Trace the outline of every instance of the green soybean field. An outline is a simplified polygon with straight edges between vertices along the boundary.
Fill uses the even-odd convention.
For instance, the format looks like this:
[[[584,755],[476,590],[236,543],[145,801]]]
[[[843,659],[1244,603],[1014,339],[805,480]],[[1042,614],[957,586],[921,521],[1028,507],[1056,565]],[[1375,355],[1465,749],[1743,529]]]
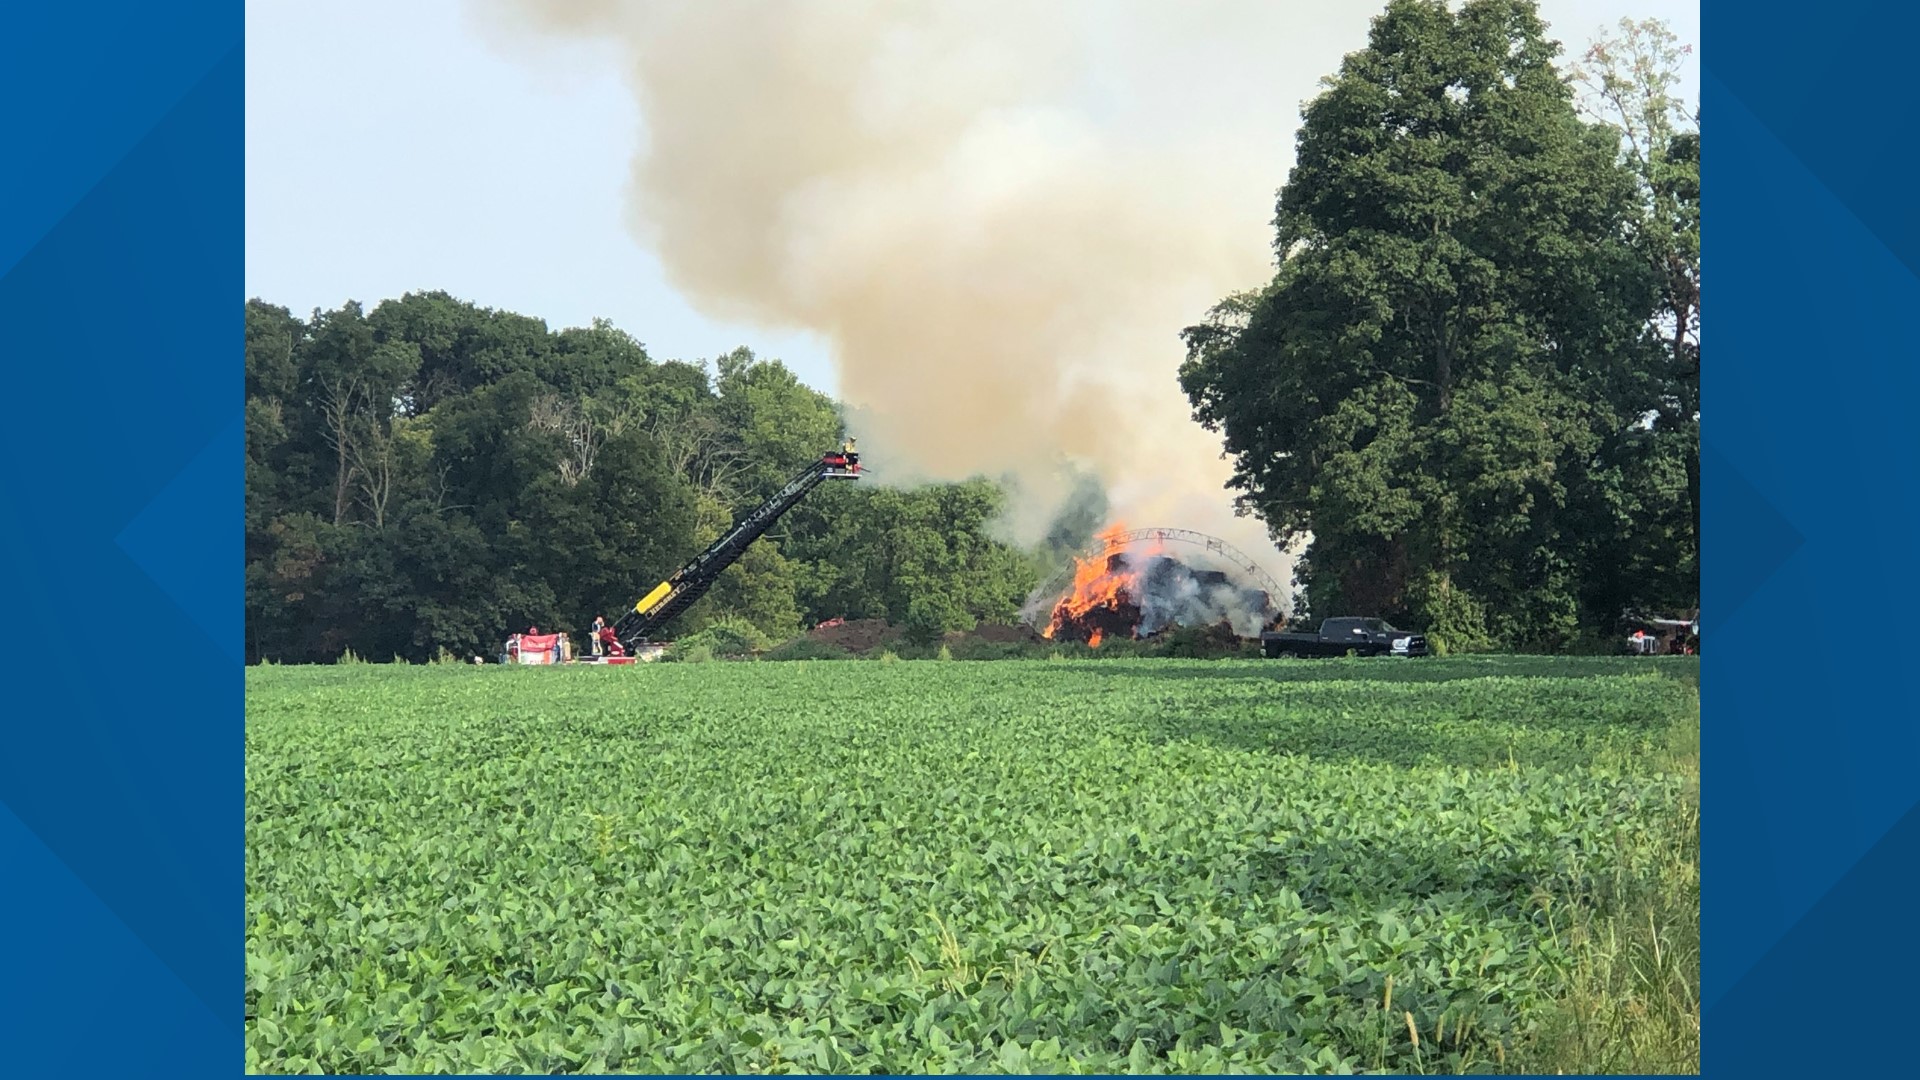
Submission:
[[[797,661],[550,668],[376,665],[249,668],[246,733],[246,1066],[252,1072],[714,1072],[741,1073],[1697,1071],[1698,1063],[1698,690],[1693,658],[1447,658],[1407,661]]]

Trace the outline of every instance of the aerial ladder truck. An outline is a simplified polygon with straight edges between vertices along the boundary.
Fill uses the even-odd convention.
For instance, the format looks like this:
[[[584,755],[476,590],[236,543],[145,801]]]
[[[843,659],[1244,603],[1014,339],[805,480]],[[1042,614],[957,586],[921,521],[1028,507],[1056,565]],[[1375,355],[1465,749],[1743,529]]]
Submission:
[[[853,441],[849,439],[838,452],[825,454],[797,474],[769,499],[742,517],[733,528],[640,599],[609,630],[621,653],[630,654],[670,621],[687,610],[710,590],[724,570],[738,560],[751,544],[818,485],[829,480],[857,480],[862,472]]]

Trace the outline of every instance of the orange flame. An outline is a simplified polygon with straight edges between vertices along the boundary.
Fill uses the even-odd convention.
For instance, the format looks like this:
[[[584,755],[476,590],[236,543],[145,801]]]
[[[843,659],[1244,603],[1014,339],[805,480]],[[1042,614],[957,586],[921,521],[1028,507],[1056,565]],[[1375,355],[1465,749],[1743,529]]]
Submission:
[[[1118,608],[1136,582],[1136,573],[1131,570],[1113,567],[1109,559],[1121,548],[1126,528],[1124,524],[1114,523],[1097,535],[1101,550],[1090,558],[1076,558],[1072,588],[1056,603],[1051,623],[1043,632],[1043,637],[1050,640],[1068,623],[1102,607]],[[1088,646],[1098,648],[1105,636],[1105,629],[1095,625],[1089,633]]]

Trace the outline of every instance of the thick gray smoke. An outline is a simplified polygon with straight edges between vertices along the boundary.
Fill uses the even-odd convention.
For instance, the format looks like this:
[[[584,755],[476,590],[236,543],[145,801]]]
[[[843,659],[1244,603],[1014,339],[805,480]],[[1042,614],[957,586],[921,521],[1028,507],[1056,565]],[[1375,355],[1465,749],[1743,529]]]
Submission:
[[[1226,621],[1243,637],[1256,637],[1278,611],[1275,599],[1259,589],[1236,582],[1229,572],[1198,570],[1170,557],[1158,556],[1148,560],[1140,599],[1141,619],[1137,632],[1143,637],[1171,626],[1214,626]]]
[[[1098,476],[1119,522],[1210,531],[1287,571],[1258,521],[1233,516],[1219,440],[1196,426],[1174,376],[1182,355],[1177,333],[1221,297],[1269,276],[1273,191],[1284,178],[1299,106],[1346,48],[1363,41],[1372,5],[1203,0],[1182,4],[956,2],[477,0],[508,47],[532,31],[617,45],[645,121],[644,146],[633,167],[633,226],[683,293],[710,315],[771,327],[811,329],[829,341],[865,454],[892,479],[956,479],[978,474],[1015,478],[1014,538],[1040,542],[1075,490],[1076,469]]]

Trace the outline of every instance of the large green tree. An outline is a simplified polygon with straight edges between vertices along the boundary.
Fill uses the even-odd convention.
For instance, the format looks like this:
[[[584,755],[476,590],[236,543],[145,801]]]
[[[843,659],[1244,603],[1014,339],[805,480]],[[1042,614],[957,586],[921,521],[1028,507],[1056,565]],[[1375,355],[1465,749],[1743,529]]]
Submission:
[[[1185,334],[1189,355],[1180,377],[1200,422],[1223,435],[1243,498],[1283,540],[1312,535],[1301,573],[1315,614],[1376,614],[1417,620],[1455,647],[1564,645],[1578,630],[1590,547],[1585,536],[1588,475],[1648,412],[1648,320],[1660,301],[1660,279],[1635,245],[1636,177],[1620,160],[1618,133],[1580,119],[1534,5],[1526,0],[1471,0],[1454,12],[1438,0],[1396,0],[1373,22],[1368,47],[1350,55],[1304,112],[1294,168],[1277,202],[1275,278],[1261,291],[1229,298]]]

